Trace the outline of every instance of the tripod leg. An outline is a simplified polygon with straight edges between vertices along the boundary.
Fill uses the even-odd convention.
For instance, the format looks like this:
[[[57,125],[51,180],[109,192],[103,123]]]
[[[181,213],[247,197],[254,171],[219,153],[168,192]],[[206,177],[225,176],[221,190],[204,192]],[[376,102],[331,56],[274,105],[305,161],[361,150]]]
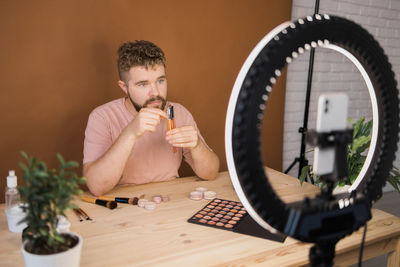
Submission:
[[[283,172],[286,174],[287,174],[294,166],[298,161],[299,163],[299,158],[295,158],[288,168]]]
[[[333,266],[333,261],[335,254],[335,246],[337,242],[336,240],[328,240],[328,241],[317,243],[312,247],[311,247],[309,256],[310,262],[310,266],[313,267],[329,267]]]

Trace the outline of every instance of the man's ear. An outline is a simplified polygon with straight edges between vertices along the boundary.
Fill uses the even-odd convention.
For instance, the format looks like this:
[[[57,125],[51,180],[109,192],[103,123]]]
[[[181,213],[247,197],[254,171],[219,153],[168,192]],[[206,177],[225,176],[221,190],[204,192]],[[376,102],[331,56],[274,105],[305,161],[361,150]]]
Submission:
[[[128,88],[126,83],[121,80],[117,80],[119,81],[117,82],[119,87],[123,90],[125,94],[128,94]]]

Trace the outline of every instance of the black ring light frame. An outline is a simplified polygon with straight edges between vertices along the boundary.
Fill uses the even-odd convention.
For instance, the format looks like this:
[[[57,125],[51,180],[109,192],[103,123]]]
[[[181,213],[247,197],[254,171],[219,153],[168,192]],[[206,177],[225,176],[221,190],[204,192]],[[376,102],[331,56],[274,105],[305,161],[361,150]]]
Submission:
[[[366,223],[370,218],[370,206],[381,194],[393,162],[397,148],[399,125],[399,105],[397,84],[387,57],[377,42],[367,31],[357,24],[341,17],[320,14],[316,14],[293,22],[286,22],[275,28],[258,43],[245,62],[238,76],[232,91],[227,113],[225,129],[225,145],[228,168],[236,193],[252,218],[263,227],[274,233],[280,232],[305,242],[322,242],[333,239],[337,241],[346,235],[350,234]],[[373,119],[372,139],[366,161],[355,183],[347,194],[336,197],[332,200],[309,199],[296,203],[284,203],[275,193],[265,173],[260,147],[260,133],[265,107],[273,86],[280,75],[283,67],[311,47],[322,47],[335,50],[343,54],[355,64],[361,73],[367,85],[371,99]],[[320,214],[323,214],[324,226],[313,228],[313,224]],[[343,224],[330,232],[329,226]]]

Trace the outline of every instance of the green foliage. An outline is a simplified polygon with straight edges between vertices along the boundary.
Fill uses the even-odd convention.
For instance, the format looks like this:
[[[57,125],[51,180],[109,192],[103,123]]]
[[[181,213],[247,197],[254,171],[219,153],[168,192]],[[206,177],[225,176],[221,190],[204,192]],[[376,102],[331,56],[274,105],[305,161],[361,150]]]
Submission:
[[[348,145],[347,161],[348,163],[348,178],[342,181],[336,182],[335,187],[338,186],[350,185],[354,182],[361,170],[366,158],[366,153],[370,145],[371,137],[372,124],[373,124],[372,120],[365,122],[365,118],[361,118],[356,122],[349,118],[348,120],[350,121],[353,127],[353,143]],[[393,166],[393,167],[387,180],[400,194],[400,174],[399,169]],[[304,182],[307,176],[314,179],[316,184],[320,184],[319,177],[315,175],[312,171],[312,167],[313,166],[309,165],[302,168],[301,174],[299,178],[301,184]]]
[[[73,196],[83,193],[78,184],[84,184],[86,180],[84,177],[79,177],[72,169],[79,166],[77,162],[73,161],[65,162],[63,157],[59,154],[56,155],[59,162],[59,169],[48,169],[46,163],[33,157],[29,157],[23,150],[21,154],[29,164],[26,165],[20,162],[19,165],[24,171],[23,178],[25,182],[25,186],[19,186],[18,189],[21,195],[21,199],[25,204],[24,208],[27,213],[26,217],[23,221],[27,222],[28,227],[23,231],[22,238],[33,244],[39,245],[54,253],[64,250],[63,246],[66,241],[64,237],[56,231],[58,220],[57,216],[61,215],[65,216],[65,211],[76,207],[71,202]]]

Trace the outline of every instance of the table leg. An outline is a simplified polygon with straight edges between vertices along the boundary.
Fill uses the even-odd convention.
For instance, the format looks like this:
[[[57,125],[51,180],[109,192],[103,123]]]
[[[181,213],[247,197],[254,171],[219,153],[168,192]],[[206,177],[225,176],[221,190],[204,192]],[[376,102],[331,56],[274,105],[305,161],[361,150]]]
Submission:
[[[395,250],[389,253],[388,255],[388,259],[387,266],[390,267],[396,267],[400,266],[400,238],[397,239],[397,244]]]

